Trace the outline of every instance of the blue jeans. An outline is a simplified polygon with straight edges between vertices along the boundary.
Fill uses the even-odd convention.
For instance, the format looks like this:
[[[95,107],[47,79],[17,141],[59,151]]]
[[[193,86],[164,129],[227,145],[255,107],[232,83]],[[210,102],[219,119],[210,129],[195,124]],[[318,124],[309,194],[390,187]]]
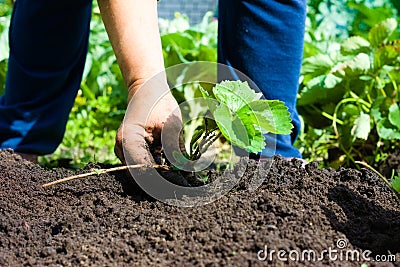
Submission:
[[[92,1],[88,0],[18,0],[15,4],[10,29],[10,53],[5,94],[0,97],[0,148],[12,148],[16,151],[41,155],[53,152],[61,142],[65,131],[65,126],[81,81],[88,45],[89,26]],[[277,136],[276,153],[286,157],[301,157],[300,153],[292,145],[298,133],[300,123],[295,106],[302,52],[305,14],[305,0],[219,0],[219,62],[234,67],[249,76],[261,90],[267,99],[278,99],[284,101],[289,108],[295,127],[291,136]],[[264,154],[268,155],[272,152],[266,150]],[[270,135],[266,138],[276,138]]]
[[[9,35],[10,39],[10,52],[5,92],[0,98],[0,148],[11,148],[19,152],[32,153],[41,155],[53,152],[61,142],[64,134],[67,120],[81,82],[88,46],[92,0],[17,0],[15,4],[12,16]]]
[[[271,151],[267,148],[261,154],[268,157],[275,153],[285,157],[301,157],[301,153],[292,145],[298,135],[300,127],[300,122],[296,107],[296,103],[303,49],[304,33],[306,13],[306,0],[219,0],[219,33],[218,62],[233,67],[248,76],[254,83],[252,87],[258,87],[267,99],[276,99],[285,102],[289,109],[294,127],[291,135],[266,135],[267,143],[276,141],[276,151]],[[224,75],[218,79],[244,79],[232,72],[230,75]]]

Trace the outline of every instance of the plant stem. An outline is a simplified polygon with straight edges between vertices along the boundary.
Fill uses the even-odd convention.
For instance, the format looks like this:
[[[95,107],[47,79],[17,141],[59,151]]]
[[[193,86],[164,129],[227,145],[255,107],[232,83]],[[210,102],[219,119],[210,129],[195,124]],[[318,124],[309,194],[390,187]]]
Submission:
[[[380,177],[384,182],[390,189],[395,195],[398,199],[399,201],[400,199],[400,194],[393,188],[391,183],[380,173],[371,166],[368,164],[364,162],[360,161],[355,161],[355,163],[360,164],[368,168]]]
[[[207,141],[201,148],[200,155],[201,155],[206,152],[211,145],[223,134],[219,131],[218,132],[214,131],[212,136],[211,134],[209,140],[205,140]]]
[[[47,187],[61,183],[76,179],[84,178],[89,176],[96,175],[118,171],[130,169],[147,168],[165,169],[169,169],[167,166],[163,165],[150,165],[141,164],[137,165],[131,165],[115,167],[108,169],[95,169],[92,171],[88,173],[78,174],[80,175],[75,175],[64,178],[51,182],[42,185],[42,187]]]
[[[397,93],[399,90],[399,89],[395,80],[389,72],[387,72],[387,74],[389,77],[392,83],[393,89],[394,87],[393,97],[399,98],[399,94]]]
[[[337,128],[337,124],[343,125],[344,122],[336,118],[339,111],[339,109],[341,105],[349,102],[354,102],[359,103],[366,105],[366,107],[370,107],[370,104],[367,102],[361,99],[352,97],[353,98],[346,98],[342,100],[336,105],[333,116],[333,124],[334,131],[337,136],[339,136],[338,130]],[[350,91],[351,96],[352,94],[353,92]]]
[[[352,91],[350,91],[350,94],[352,97],[356,102],[361,102],[359,103],[363,104],[366,109],[366,112],[370,112],[369,111],[372,106],[371,104],[361,98],[356,94]]]
[[[218,132],[218,128],[216,128],[204,133],[205,136],[204,137],[196,147],[196,148],[193,154],[191,154],[190,158],[191,160],[195,160],[199,159],[204,152],[206,152],[209,147],[220,137],[222,133],[219,130]]]

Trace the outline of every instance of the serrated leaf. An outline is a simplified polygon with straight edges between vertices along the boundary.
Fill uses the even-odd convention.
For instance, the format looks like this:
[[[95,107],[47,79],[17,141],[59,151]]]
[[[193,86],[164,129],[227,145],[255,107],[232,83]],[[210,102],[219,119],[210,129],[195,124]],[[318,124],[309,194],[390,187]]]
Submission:
[[[304,75],[310,74],[314,77],[326,74],[330,71],[334,63],[333,62],[328,55],[322,54],[317,54],[317,55],[309,57],[304,59],[301,72]]]
[[[351,60],[348,61],[344,63],[344,71],[346,75],[350,76],[354,76],[363,74],[369,71],[371,67],[370,56],[364,53],[360,53]]]
[[[241,108],[237,113],[240,118],[247,117],[251,120],[253,124],[261,127],[265,131],[264,133],[270,132],[276,134],[290,134],[293,127],[288,109],[283,102],[276,100],[256,100]]]
[[[356,55],[361,52],[368,52],[370,49],[370,43],[365,39],[359,36],[353,36],[344,41],[341,46],[341,53],[344,55]]]
[[[377,125],[377,131],[379,136],[383,139],[391,140],[393,139],[400,140],[400,131],[392,125],[390,123],[388,119],[384,119],[380,121],[379,121]]]
[[[391,65],[397,63],[400,56],[400,40],[396,40],[382,46],[378,48],[374,54],[374,66],[377,70],[378,69],[385,65]]]
[[[265,142],[265,138],[261,132],[256,129],[258,128],[253,126],[256,131],[255,130],[256,135],[255,133],[250,140],[250,146],[247,147],[246,150],[251,153],[256,153],[260,152],[265,148],[266,144]]]
[[[393,179],[391,183],[392,188],[397,192],[400,193],[400,174],[395,177],[393,177]]]
[[[219,102],[229,107],[229,109],[235,112],[248,103],[261,98],[262,93],[257,93],[251,89],[247,82],[237,81],[224,81],[214,86],[213,91],[215,97]]]
[[[368,34],[368,38],[371,44],[371,46],[376,47],[382,43],[384,43],[396,29],[398,25],[397,21],[393,18],[389,18],[381,22],[376,25],[370,30]]]
[[[388,118],[391,124],[395,126],[400,130],[400,111],[399,106],[395,103],[389,107],[389,113]]]
[[[313,104],[319,104],[339,101],[343,96],[345,92],[345,87],[340,85],[342,78],[336,76],[332,74],[327,75],[323,75],[315,78],[309,81],[300,93],[298,100],[298,106],[305,106]]]
[[[245,127],[249,141],[249,145],[243,149],[249,152],[258,153],[256,152],[261,152],[265,146],[265,138],[262,134],[266,133],[262,128],[257,125],[252,123],[253,122],[253,118],[245,116],[246,117],[238,117],[241,121]],[[246,120],[251,119],[248,121]]]
[[[332,74],[328,74],[325,78],[323,84],[326,89],[331,89],[336,87],[343,79]]]
[[[370,125],[371,120],[369,115],[367,114],[361,113],[359,117],[354,121],[354,125],[351,132],[352,136],[354,136],[354,137],[366,140],[368,139],[368,136],[371,130],[371,123]]]
[[[200,84],[198,88],[199,88],[202,95],[204,99],[205,99],[209,109],[211,112],[212,113],[214,112],[217,107],[217,102]]]

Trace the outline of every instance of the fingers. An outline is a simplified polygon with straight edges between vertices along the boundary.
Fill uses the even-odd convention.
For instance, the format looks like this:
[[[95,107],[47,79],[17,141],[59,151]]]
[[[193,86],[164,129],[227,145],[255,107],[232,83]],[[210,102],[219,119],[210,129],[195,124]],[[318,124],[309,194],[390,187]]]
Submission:
[[[119,159],[125,164],[145,164],[147,165],[154,164],[155,161],[149,148],[163,147],[164,152],[166,148],[171,151],[179,151],[184,150],[183,139],[181,131],[182,127],[181,111],[175,99],[170,92],[162,94],[152,91],[146,86],[138,90],[132,97],[126,112],[124,121],[118,132],[116,139],[116,144],[114,150]],[[168,132],[167,138],[162,138],[164,131]],[[158,85],[156,81],[154,85]]]
[[[126,162],[124,157],[123,148],[123,139],[122,128],[122,124],[117,132],[117,133],[115,141],[114,150],[115,155],[117,156],[124,165],[126,165]]]
[[[144,131],[143,127],[135,125],[123,124],[120,128],[117,135],[116,140],[116,144],[114,150],[117,156],[123,164],[128,165],[143,164],[149,166],[151,166],[155,164],[153,157],[152,157],[147,144],[144,137]]]

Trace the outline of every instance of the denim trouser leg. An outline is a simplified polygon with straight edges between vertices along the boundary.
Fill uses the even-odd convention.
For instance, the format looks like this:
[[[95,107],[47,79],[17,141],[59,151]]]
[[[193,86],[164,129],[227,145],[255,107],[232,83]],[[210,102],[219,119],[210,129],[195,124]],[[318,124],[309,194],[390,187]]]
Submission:
[[[300,122],[296,108],[296,99],[302,58],[306,9],[306,0],[219,0],[219,62],[232,67],[246,74],[259,88],[267,99],[277,99],[285,102],[291,112],[294,128],[291,135],[276,135],[276,153],[285,157],[301,157],[299,151],[292,146],[299,132]],[[274,152],[267,149],[261,154],[269,157]],[[234,74],[232,77],[220,77],[220,79],[237,79]],[[274,138],[274,135],[268,135],[266,140]]]
[[[92,1],[88,0],[19,0],[15,2],[10,28],[10,52],[5,93],[0,98],[0,148],[11,148],[16,151],[28,153],[45,154],[53,152],[62,140],[67,120],[81,81],[87,50]]]

